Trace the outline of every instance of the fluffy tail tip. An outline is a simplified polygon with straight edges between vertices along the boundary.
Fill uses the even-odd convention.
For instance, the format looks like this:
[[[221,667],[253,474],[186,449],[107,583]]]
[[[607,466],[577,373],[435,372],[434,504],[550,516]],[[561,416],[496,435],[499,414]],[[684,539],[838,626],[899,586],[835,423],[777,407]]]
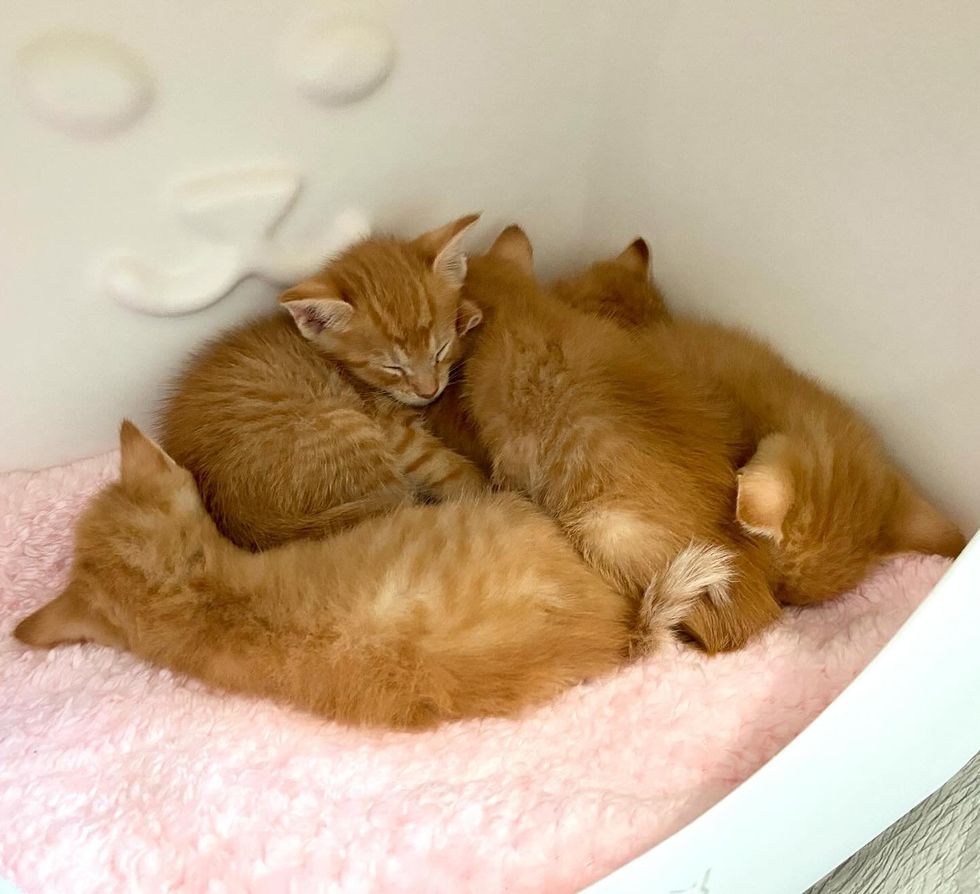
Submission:
[[[684,621],[704,595],[719,607],[730,603],[730,588],[735,579],[735,558],[730,550],[715,544],[692,543],[675,556],[665,570],[656,576],[643,594],[639,612],[638,624],[641,652],[648,652],[673,639],[672,630]]]

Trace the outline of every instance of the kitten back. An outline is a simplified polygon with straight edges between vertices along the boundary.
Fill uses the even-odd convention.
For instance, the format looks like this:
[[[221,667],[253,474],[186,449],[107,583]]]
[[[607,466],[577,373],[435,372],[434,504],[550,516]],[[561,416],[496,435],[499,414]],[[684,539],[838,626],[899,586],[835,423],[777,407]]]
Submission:
[[[483,495],[437,506],[405,507],[322,541],[301,541],[253,555],[222,538],[204,510],[190,475],[132,427],[122,436],[122,478],[99,493],[78,522],[72,576],[64,592],[18,625],[16,635],[31,646],[45,648],[68,642],[93,642],[128,650],[156,664],[231,691],[274,699],[345,723],[413,730],[464,718],[514,715],[556,696],[572,685],[615,669],[626,657],[629,605],[583,564],[554,522],[514,494]]]

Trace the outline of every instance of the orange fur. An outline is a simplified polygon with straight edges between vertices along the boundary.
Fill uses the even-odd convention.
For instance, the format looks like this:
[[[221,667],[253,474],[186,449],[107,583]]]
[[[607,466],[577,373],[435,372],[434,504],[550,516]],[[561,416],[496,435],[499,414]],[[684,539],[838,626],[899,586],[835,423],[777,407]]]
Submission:
[[[466,458],[477,466],[485,476],[489,476],[492,468],[491,458],[479,438],[477,430],[465,401],[462,381],[451,381],[441,397],[423,409],[422,413],[426,429],[452,450]]]
[[[726,402],[644,348],[617,325],[581,314],[538,286],[533,275],[530,245],[522,231],[512,226],[499,237],[487,255],[472,259],[463,294],[483,309],[486,320],[465,368],[467,402],[482,442],[492,459],[493,480],[524,492],[557,520],[586,559],[622,592],[636,596],[671,575],[670,570],[689,544],[715,546],[715,589],[722,598],[702,600],[685,627],[711,651],[736,647],[779,615],[757,548],[737,528],[734,521],[735,460],[744,454],[742,433]]]
[[[616,668],[628,648],[631,606],[582,562],[554,522],[516,494],[485,495],[436,506],[405,507],[322,541],[300,541],[256,554],[241,549],[221,537],[200,500],[192,477],[127,422],[121,432],[121,480],[105,488],[92,502],[77,524],[75,561],[64,593],[20,623],[14,635],[31,646],[48,647],[64,642],[92,641],[131,651],[149,661],[230,690],[276,699],[345,723],[416,729],[459,718],[514,714],[586,679]],[[661,639],[672,616],[684,606],[677,603],[651,615],[654,636]]]
[[[644,348],[706,388],[712,388],[737,409],[742,427],[756,452],[739,473],[736,514],[742,526],[769,555],[766,561],[782,602],[803,604],[831,598],[853,587],[883,556],[900,551],[920,551],[956,556],[966,543],[957,527],[924,499],[890,461],[877,435],[850,406],[808,377],[794,370],[768,345],[743,330],[681,317],[671,319],[650,279],[646,262],[638,263],[635,254],[624,264],[628,251],[617,259],[598,263],[577,276],[564,280],[557,294],[581,310],[609,318],[633,332]],[[638,329],[638,308],[646,304],[651,310]]]
[[[160,418],[161,441],[166,450],[195,475],[207,506],[224,534],[241,546],[260,550],[300,537],[318,537],[422,496],[445,498],[482,491],[486,481],[476,468],[423,429],[418,407],[438,397],[461,353],[461,337],[480,321],[479,311],[460,300],[459,288],[466,265],[458,240],[476,218],[472,215],[410,241],[377,236],[357,244],[328,265],[320,274],[284,293],[280,300],[291,313],[258,319],[218,338],[194,357],[174,385]]]
[[[615,258],[599,261],[576,275],[554,281],[549,287],[563,302],[584,312],[603,316],[629,327],[639,328],[670,319],[670,314],[661,294],[648,275],[649,249],[645,240],[638,238]]]
[[[466,402],[464,392],[464,372],[465,358],[469,355],[482,327],[477,327],[460,337],[460,356],[450,373],[449,381],[441,397],[421,410],[426,429],[452,450],[465,457],[477,466],[486,477],[491,473],[491,459],[482,443]]]

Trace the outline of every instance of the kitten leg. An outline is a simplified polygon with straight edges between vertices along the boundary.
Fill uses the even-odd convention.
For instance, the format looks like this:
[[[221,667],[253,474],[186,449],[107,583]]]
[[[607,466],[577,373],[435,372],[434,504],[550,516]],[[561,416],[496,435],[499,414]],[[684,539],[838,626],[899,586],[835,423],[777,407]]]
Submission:
[[[474,464],[459,454],[445,446],[441,441],[425,429],[421,421],[416,419],[401,426],[392,447],[395,460],[404,476],[417,488],[436,499],[443,500],[484,493],[488,488],[487,480]]]
[[[686,542],[667,527],[648,517],[641,511],[618,507],[594,505],[565,519],[559,517],[560,522],[587,562],[620,592],[638,599],[657,575],[666,571],[673,559],[684,549]]]

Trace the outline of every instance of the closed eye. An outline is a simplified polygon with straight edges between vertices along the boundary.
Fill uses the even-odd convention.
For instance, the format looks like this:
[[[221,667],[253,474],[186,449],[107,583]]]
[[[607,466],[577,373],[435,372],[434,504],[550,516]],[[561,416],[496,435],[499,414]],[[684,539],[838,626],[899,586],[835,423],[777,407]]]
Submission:
[[[392,374],[399,375],[403,375],[405,371],[402,367],[394,365],[382,365],[380,368],[385,371]]]
[[[443,360],[448,352],[451,344],[452,343],[447,341],[439,350],[436,354],[435,358],[437,362]]]

